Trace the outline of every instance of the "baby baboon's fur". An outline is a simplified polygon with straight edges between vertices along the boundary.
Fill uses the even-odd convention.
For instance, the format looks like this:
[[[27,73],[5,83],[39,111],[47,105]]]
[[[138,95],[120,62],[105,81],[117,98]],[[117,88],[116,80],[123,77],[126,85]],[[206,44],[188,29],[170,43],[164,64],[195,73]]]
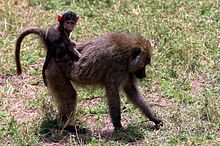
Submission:
[[[80,53],[75,49],[75,42],[71,40],[70,40],[69,36],[77,22],[79,17],[78,15],[71,11],[66,11],[59,15],[59,22],[56,24],[50,26],[47,31],[46,31],[40,28],[32,27],[31,27],[22,32],[18,37],[16,41],[15,57],[17,69],[17,74],[20,75],[22,71],[21,69],[20,58],[20,47],[22,42],[25,37],[31,34],[35,34],[38,35],[44,45],[46,49],[47,53],[44,65],[43,66],[42,72],[43,80],[46,86],[47,86],[45,74],[45,70],[47,67],[49,63],[51,58],[56,58],[56,61],[59,62],[61,61],[64,62],[72,60],[75,61],[80,57]]]

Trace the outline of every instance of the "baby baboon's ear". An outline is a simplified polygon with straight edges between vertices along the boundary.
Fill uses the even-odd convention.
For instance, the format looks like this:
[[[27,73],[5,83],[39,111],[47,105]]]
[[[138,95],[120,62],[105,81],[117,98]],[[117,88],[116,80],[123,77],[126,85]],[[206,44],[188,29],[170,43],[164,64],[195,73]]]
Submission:
[[[141,49],[137,47],[132,49],[132,55],[131,53],[132,59],[135,59],[139,54],[140,56],[141,50]]]

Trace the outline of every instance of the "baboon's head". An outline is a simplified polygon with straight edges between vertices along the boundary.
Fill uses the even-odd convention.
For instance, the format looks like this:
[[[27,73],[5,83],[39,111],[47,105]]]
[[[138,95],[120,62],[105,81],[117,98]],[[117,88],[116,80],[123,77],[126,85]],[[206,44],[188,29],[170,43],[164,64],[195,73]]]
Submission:
[[[131,48],[131,61],[129,67],[129,71],[134,73],[137,78],[141,79],[145,77],[146,77],[146,73],[145,69],[146,65],[150,65],[151,63],[151,45],[149,41],[144,39],[145,38],[139,37],[135,40],[134,47]]]

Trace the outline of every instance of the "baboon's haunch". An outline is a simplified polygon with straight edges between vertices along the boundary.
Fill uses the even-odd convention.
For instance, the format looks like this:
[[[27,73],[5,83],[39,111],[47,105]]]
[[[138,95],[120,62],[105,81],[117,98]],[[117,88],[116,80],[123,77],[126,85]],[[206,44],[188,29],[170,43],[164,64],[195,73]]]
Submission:
[[[77,62],[70,61],[67,63],[57,62],[55,57],[50,59],[49,65],[45,70],[48,87],[53,93],[57,100],[59,112],[64,122],[74,114],[77,102],[77,93],[71,83],[71,81],[78,84],[85,85],[91,85],[98,84],[105,88],[106,94],[108,101],[109,110],[112,122],[115,129],[118,129],[122,127],[121,122],[121,117],[120,102],[119,89],[123,89],[128,98],[135,106],[139,108],[142,113],[157,125],[158,125],[163,121],[158,118],[155,115],[151,110],[149,106],[139,91],[136,84],[137,78],[140,79],[146,77],[145,67],[151,63],[151,45],[149,41],[144,39],[143,37],[131,34],[115,32],[104,35],[96,39],[77,43],[76,48],[81,54],[81,56]]]
[[[39,36],[47,50],[46,60],[45,61],[42,72],[43,78],[45,85],[47,85],[45,75],[45,70],[48,66],[51,59],[51,58],[55,58],[57,63],[58,62],[64,62],[72,60],[74,61],[78,60],[80,56],[79,52],[75,49],[75,42],[71,41],[69,37],[75,25],[78,20],[79,16],[78,16],[74,13],[71,11],[66,11],[58,15],[58,23],[51,26],[49,28],[46,32],[45,30],[38,28],[29,28],[21,33],[18,37],[16,43],[16,51],[15,51],[17,70],[17,74],[21,74],[22,70],[21,71],[20,60],[20,49],[21,43],[24,38],[25,37],[30,34],[36,34]]]

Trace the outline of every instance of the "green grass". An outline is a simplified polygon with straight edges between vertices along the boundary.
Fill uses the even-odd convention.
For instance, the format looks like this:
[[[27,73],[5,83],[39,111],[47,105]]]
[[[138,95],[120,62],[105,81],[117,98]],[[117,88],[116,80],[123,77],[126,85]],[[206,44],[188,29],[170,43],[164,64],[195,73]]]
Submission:
[[[47,145],[51,144],[70,145],[181,145],[219,145],[220,141],[220,18],[220,4],[218,0],[207,1],[203,0],[198,1],[190,0],[135,0],[106,0],[102,1],[94,0],[57,1],[53,0],[46,1],[42,0],[11,0],[0,2],[0,108],[0,145]],[[65,10],[72,10],[80,15],[80,19],[70,38],[78,41],[94,38],[106,32],[118,30],[131,32],[142,35],[155,43],[153,54],[154,62],[152,67],[147,67],[147,78],[141,81],[139,85],[147,100],[156,113],[164,120],[164,126],[159,130],[153,130],[152,125],[139,111],[130,104],[122,94],[122,122],[125,129],[118,132],[114,132],[108,113],[105,96],[102,89],[91,88],[76,88],[79,93],[77,112],[73,122],[90,131],[85,134],[79,133],[75,134],[55,129],[56,107],[51,95],[47,90],[42,81],[41,70],[45,57],[45,53],[35,36],[28,36],[22,44],[21,59],[23,72],[22,76],[17,76],[14,59],[14,48],[16,38],[21,31],[30,26],[45,28],[56,22],[56,14]]]

